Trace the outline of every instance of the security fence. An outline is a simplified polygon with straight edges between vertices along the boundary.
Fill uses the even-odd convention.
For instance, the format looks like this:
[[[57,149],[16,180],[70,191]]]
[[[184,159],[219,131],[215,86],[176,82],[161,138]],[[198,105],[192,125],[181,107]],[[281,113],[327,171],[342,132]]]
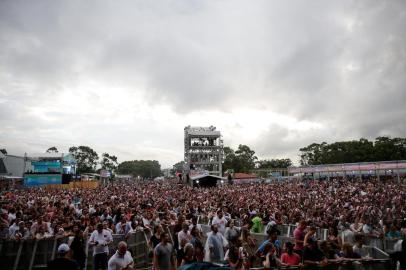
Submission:
[[[26,269],[30,270],[35,269],[43,269],[47,267],[47,263],[55,258],[57,254],[57,248],[62,243],[67,243],[69,239],[67,237],[63,238],[52,238],[37,240],[31,239],[22,241],[10,240],[0,240],[0,268],[4,270],[12,269],[13,270]],[[147,237],[143,231],[137,231],[137,232],[129,234],[127,238],[123,235],[113,235],[113,242],[110,246],[110,256],[114,254],[120,241],[126,241],[128,248],[132,255],[137,269],[148,267],[150,263],[148,256],[149,250]],[[92,269],[93,259],[93,248],[87,243],[84,247],[87,258],[85,269]]]
[[[364,240],[366,245],[375,247],[386,252],[390,252],[394,251],[394,246],[397,241],[396,239],[392,239],[378,236],[365,235],[361,233],[361,235],[364,235]],[[297,225],[291,224],[286,224],[280,225],[279,223],[276,227],[280,233],[278,237],[279,238],[283,239],[287,237],[293,237],[294,230],[297,228]],[[321,241],[328,240],[329,232],[328,234],[328,229],[321,228],[317,227],[316,230],[315,238]],[[210,226],[211,222],[209,218],[205,217],[198,219],[198,223],[201,224],[204,233],[210,232]],[[239,229],[243,223],[239,220],[234,220],[235,226]],[[261,235],[266,236],[266,227]],[[342,231],[339,236],[343,238]]]
[[[62,243],[67,243],[69,239],[67,238],[54,238],[50,239],[17,241],[15,240],[4,240],[0,241],[0,261],[1,269],[10,269],[15,270],[24,269],[28,270],[46,268],[48,262],[57,256],[57,248]],[[136,269],[142,269],[149,268],[151,264],[151,259],[149,256],[150,249],[148,245],[148,240],[150,236],[150,232],[140,231],[128,235],[127,238],[123,235],[113,235],[113,242],[110,246],[110,255],[113,255],[120,241],[126,242],[135,262]],[[376,243],[370,241],[370,245],[363,247],[363,253],[368,255],[370,259],[366,260],[351,261],[336,263],[330,263],[326,269],[338,269],[342,270],[351,269],[390,269],[390,262],[388,254],[378,247],[371,245]],[[295,230],[293,225],[279,225],[278,228],[281,232],[277,239],[283,244],[288,241],[294,242],[291,231]],[[93,247],[87,243],[84,247],[87,258],[85,269],[92,269],[93,259]],[[392,251],[396,242],[395,240],[385,239],[380,239],[385,250]],[[250,233],[256,243],[256,249],[266,238],[267,234]],[[205,224],[201,224],[204,235],[203,243],[205,242],[206,233],[210,231],[210,225]],[[163,227],[168,232],[173,243],[176,236],[173,232],[173,227]],[[305,269],[318,269],[318,267],[308,267]],[[260,270],[263,268],[254,268]],[[321,231],[321,235],[325,232]],[[291,267],[288,269],[295,269]]]
[[[368,259],[358,260],[343,260],[335,262],[330,262],[327,267],[313,266],[307,266],[303,269],[317,269],[346,270],[352,269],[356,270],[360,269],[367,270],[384,270],[392,268],[389,256],[386,251],[393,251],[396,240],[378,238],[376,237],[366,237],[366,245],[362,249],[362,253],[367,255]],[[281,234],[277,237],[283,246],[283,244],[288,241],[294,243],[293,231],[296,229],[296,225],[287,224],[285,225],[276,225]],[[251,233],[251,237],[255,240],[256,246],[257,250],[259,246],[267,237],[267,233]],[[329,230],[317,228],[316,234],[316,238],[320,240],[327,240]],[[204,235],[211,231],[210,225],[205,224],[201,224]],[[283,268],[285,267],[274,268],[277,269],[299,269],[293,267]],[[251,268],[251,270],[262,270],[263,268],[259,267],[257,268]]]

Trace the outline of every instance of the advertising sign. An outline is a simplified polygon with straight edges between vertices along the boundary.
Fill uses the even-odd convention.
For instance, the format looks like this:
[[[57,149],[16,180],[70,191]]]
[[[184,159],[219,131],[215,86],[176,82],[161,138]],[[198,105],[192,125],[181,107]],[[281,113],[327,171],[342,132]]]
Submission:
[[[107,178],[109,178],[111,175],[110,171],[106,170],[101,170],[100,173],[100,177]]]
[[[54,174],[48,175],[34,175],[26,174],[24,178],[24,185],[29,187],[34,186],[46,185],[53,184],[62,184],[62,177],[60,174],[52,175]]]

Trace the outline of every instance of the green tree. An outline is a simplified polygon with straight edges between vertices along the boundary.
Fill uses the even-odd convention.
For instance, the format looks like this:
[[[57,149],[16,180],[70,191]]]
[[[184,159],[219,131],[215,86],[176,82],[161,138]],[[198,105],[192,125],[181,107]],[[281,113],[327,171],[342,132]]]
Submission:
[[[406,157],[406,139],[404,138],[395,138],[391,139],[390,137],[378,137],[375,139],[374,148],[374,158],[376,161],[391,160],[398,160],[405,159]]]
[[[0,152],[4,154],[5,155],[7,155],[7,151],[4,147],[3,149],[0,149]]]
[[[259,169],[271,169],[282,168],[286,168],[292,165],[292,161],[288,158],[284,158],[286,159],[279,159],[263,160],[259,160],[257,163],[258,170]]]
[[[320,144],[316,143],[311,144],[298,150],[303,153],[300,154],[300,164],[303,165],[311,165],[322,164],[322,154],[324,150],[323,148],[328,144],[324,142]]]
[[[102,159],[100,163],[101,167],[101,169],[108,170],[111,172],[114,172],[117,168],[118,164],[117,157],[113,155],[109,155],[108,153],[103,153],[102,155]]]
[[[49,148],[46,150],[46,153],[58,153],[58,149],[54,146]]]
[[[234,165],[235,159],[235,155],[234,150],[229,147],[225,147],[223,148],[224,156],[224,162],[222,166],[222,168],[223,172],[224,172],[230,169],[234,169],[235,163]]]
[[[236,172],[249,172],[255,168],[255,165],[258,158],[255,155],[255,151],[251,150],[247,145],[241,145],[241,143],[236,151],[229,147],[224,147],[223,152],[224,150],[224,155],[223,172],[224,172],[230,169]]]
[[[255,167],[255,163],[258,159],[255,155],[255,151],[250,149],[247,145],[242,145],[240,144],[238,148],[235,152],[236,157],[238,166],[237,165],[236,171],[239,172],[248,172],[254,169]]]
[[[308,146],[299,149],[300,153],[300,165],[307,165],[331,164],[344,163],[369,162],[377,161],[398,160],[406,159],[406,138],[377,137],[374,141],[370,141],[364,138],[358,140],[334,142],[335,143],[328,144],[324,142],[320,144],[316,143],[313,143]]]
[[[98,158],[99,160],[98,154],[91,148],[87,146],[83,146],[75,147],[77,146],[73,146],[69,148],[69,152],[73,155],[76,160],[77,164],[77,170],[76,170],[78,174],[82,173],[95,172],[96,167],[98,163]]]
[[[171,174],[174,175],[176,175],[174,174],[178,171],[183,171],[185,164],[186,164],[185,161],[180,161],[175,164],[173,166],[171,170]]]
[[[135,160],[131,161],[125,161],[119,164],[117,170],[120,174],[130,174],[134,176],[135,177],[140,176],[143,178],[154,178],[160,176],[161,176],[162,172],[161,171],[161,166],[158,161],[154,160]]]

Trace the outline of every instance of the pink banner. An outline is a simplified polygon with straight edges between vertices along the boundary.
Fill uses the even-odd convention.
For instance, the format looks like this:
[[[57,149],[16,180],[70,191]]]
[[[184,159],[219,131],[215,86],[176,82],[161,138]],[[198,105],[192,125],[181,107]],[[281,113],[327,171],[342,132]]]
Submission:
[[[376,166],[375,164],[360,164],[359,168],[361,169],[359,170],[375,170]]]
[[[310,167],[295,167],[287,168],[290,174],[302,173],[325,172],[341,172],[345,171],[349,172],[354,171],[364,171],[387,170],[406,169],[406,162],[398,162],[400,163],[392,162],[387,163],[371,163],[367,164],[363,163],[357,164],[341,164],[325,166]]]
[[[328,171],[331,172],[338,172],[343,171],[343,166],[341,165],[331,165],[333,166],[328,166]]]
[[[343,170],[348,171],[355,171],[359,170],[359,165],[357,164],[355,165],[343,165]]]
[[[292,168],[288,168],[288,172],[291,174],[301,173],[300,172],[300,168],[296,167],[290,167]]]
[[[313,167],[302,167],[301,170],[302,173],[310,173],[314,171]]]
[[[402,162],[397,164],[398,166],[398,168],[402,168],[402,169],[406,168],[406,162]]]
[[[382,164],[378,164],[378,169],[396,169],[397,167],[397,163],[380,163]]]

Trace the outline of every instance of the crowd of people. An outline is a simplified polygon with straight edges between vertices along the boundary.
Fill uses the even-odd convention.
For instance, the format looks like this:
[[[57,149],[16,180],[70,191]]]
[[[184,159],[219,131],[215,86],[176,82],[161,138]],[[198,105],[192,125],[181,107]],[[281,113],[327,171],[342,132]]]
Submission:
[[[313,261],[321,264],[344,257],[357,257],[356,244],[363,245],[359,235],[401,239],[402,220],[406,217],[406,187],[393,180],[380,181],[376,180],[362,181],[358,180],[330,179],[330,181],[287,182],[270,184],[226,185],[209,188],[194,188],[174,181],[139,183],[115,183],[93,189],[74,189],[66,190],[35,188],[1,192],[0,238],[20,240],[32,238],[70,237],[69,246],[75,260],[83,268],[86,257],[82,248],[87,241],[94,246],[94,266],[107,267],[111,233],[127,235],[140,230],[149,231],[154,268],[164,269],[198,261],[226,261],[235,269],[245,269],[260,261],[267,268],[280,264],[309,264]],[[282,245],[277,243],[277,224],[299,224],[294,233],[295,241]],[[329,229],[329,240],[319,244],[314,237],[314,227]],[[269,232],[269,239],[257,250],[250,233],[260,233]],[[197,217],[211,220],[211,232],[205,235],[197,222]],[[339,236],[338,232],[352,232],[354,237],[346,243]],[[173,247],[165,229],[166,225],[171,228],[174,236]],[[178,258],[177,263],[171,260],[173,253]],[[239,220],[238,228],[234,225],[234,220]]]

